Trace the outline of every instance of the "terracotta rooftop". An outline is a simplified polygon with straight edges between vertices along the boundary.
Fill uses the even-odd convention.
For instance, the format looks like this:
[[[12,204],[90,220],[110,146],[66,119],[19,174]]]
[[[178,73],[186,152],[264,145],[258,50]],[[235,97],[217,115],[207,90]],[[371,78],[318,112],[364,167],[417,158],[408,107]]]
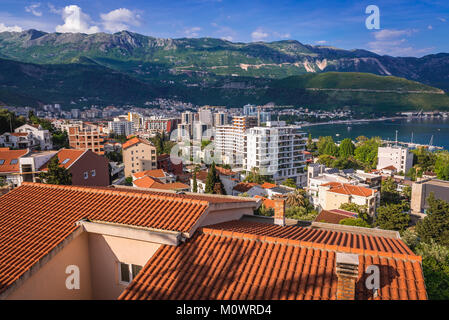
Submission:
[[[67,169],[68,168],[83,155],[86,151],[87,150],[75,149],[60,149],[57,154],[60,166],[61,166]],[[49,162],[48,160],[44,165],[41,166],[40,170],[43,171],[47,171]]]
[[[27,136],[30,134],[27,132],[22,132],[24,133],[20,132],[13,132],[15,133],[11,133],[11,135],[20,137],[21,136]]]
[[[134,173],[133,174],[134,177],[137,178],[141,178],[145,176],[147,176],[155,178],[164,178],[166,177],[165,172],[161,169],[155,169],[153,170],[148,170],[140,172]]]
[[[141,178],[134,180],[133,183],[134,184],[138,187],[143,188],[149,188],[167,190],[180,190],[189,189],[189,186],[185,184],[179,182],[169,183],[163,183],[158,180],[153,178],[149,176],[145,176]]]
[[[25,182],[20,186],[0,197],[0,294],[37,262],[60,243],[78,227],[74,224],[84,218],[126,225],[190,233],[206,210],[210,202],[200,199],[194,199],[173,194],[142,192],[130,192],[126,189],[98,188],[71,186],[60,186]]]
[[[380,169],[383,170],[390,170],[395,171],[398,169],[392,165],[391,165],[389,166],[388,166],[384,168]]]
[[[268,183],[269,182],[264,182],[261,186],[262,188],[269,189],[277,187],[277,185],[276,184]]]
[[[427,298],[419,256],[372,250],[375,241],[380,245],[388,240],[381,238],[371,237],[372,245],[366,246],[372,249],[355,249],[335,244],[324,244],[321,232],[313,239],[305,240],[294,239],[290,236],[284,237],[274,236],[274,232],[285,233],[279,229],[288,229],[287,234],[294,234],[293,227],[268,226],[265,230],[259,226],[257,232],[244,232],[250,230],[256,230],[249,224],[238,229],[243,221],[234,221],[234,227],[229,223],[202,228],[193,238],[177,247],[162,245],[118,299],[124,300],[139,299],[175,299],[198,300],[221,299],[252,299],[263,300],[290,299],[305,300],[309,299],[336,300],[337,282],[335,262],[337,252],[357,252],[359,256],[359,274],[356,286],[355,298],[360,300],[371,299],[389,300],[394,299],[411,300]],[[365,287],[365,268],[373,264],[380,267],[381,287],[376,298]],[[337,235],[340,240],[336,243],[342,243],[346,239]]]
[[[19,162],[19,158],[27,154],[28,150],[27,149],[19,150],[9,150],[9,148],[0,148],[0,172],[6,173],[7,172],[19,172],[20,170]],[[18,160],[16,161],[13,160]]]
[[[249,191],[252,187],[256,186],[260,186],[259,184],[255,183],[254,183],[241,182],[234,186],[233,190],[244,193],[245,192]]]
[[[132,138],[124,143],[123,142],[122,149],[125,149],[134,145],[138,143],[142,143],[150,145],[153,145],[147,140],[136,137],[134,137]]]
[[[227,169],[217,166],[216,165],[216,170],[219,174],[228,176],[232,176],[236,174],[237,173],[231,170],[232,169]]]
[[[263,205],[267,208],[271,208],[274,209],[275,207],[275,201],[258,195],[255,195],[254,198],[258,199],[262,199],[262,201]]]
[[[336,182],[331,182],[321,185],[324,186],[330,186],[329,192],[330,191],[331,192],[349,195],[353,195],[366,197],[374,195],[377,191],[377,190],[359,186],[349,184]]]
[[[314,221],[319,222],[324,222],[328,223],[339,224],[341,220],[349,218],[356,218],[358,214],[351,212],[343,210],[335,209],[333,210],[322,210],[319,214],[315,219]]]

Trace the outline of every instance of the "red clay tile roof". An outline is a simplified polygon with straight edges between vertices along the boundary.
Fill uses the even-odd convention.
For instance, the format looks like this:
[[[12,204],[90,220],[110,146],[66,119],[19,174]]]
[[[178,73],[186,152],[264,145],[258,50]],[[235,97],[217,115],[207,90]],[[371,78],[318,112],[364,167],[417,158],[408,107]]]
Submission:
[[[249,191],[252,187],[256,186],[260,186],[259,184],[255,183],[251,183],[241,182],[234,186],[233,190],[244,193],[245,192]]]
[[[319,222],[323,222],[335,224],[339,224],[341,220],[349,218],[356,218],[357,214],[348,211],[340,210],[336,210],[322,210],[318,216],[316,217],[314,221]]]
[[[254,198],[258,199],[262,199],[262,201],[263,205],[267,208],[270,208],[275,209],[275,201],[258,195],[254,196]]]
[[[266,182],[262,184],[261,187],[266,189],[270,189],[275,187],[278,185]]]
[[[153,145],[147,140],[136,137],[134,137],[124,143],[123,142],[122,149],[125,149],[134,145],[138,143],[142,143],[150,145]]]
[[[217,166],[216,165],[216,170],[219,174],[228,176],[232,176],[236,174],[236,172],[235,172],[230,169],[225,169],[221,167]]]
[[[67,169],[68,168],[83,155],[86,151],[87,150],[75,149],[60,149],[57,154],[60,165],[61,166]],[[48,161],[43,165],[41,166],[40,170],[43,171],[47,171],[48,169],[48,165],[50,161]],[[66,159],[70,159],[67,162],[63,163]]]
[[[71,186],[60,186],[32,183],[24,183],[20,186],[0,197],[0,293],[6,289],[32,266],[60,243],[78,227],[74,223],[84,218],[128,225],[183,232],[190,232],[208,207],[209,202],[181,197],[174,194],[168,195],[163,193],[139,192],[130,192],[126,189],[98,188]]]
[[[7,172],[20,172],[19,158],[27,154],[29,150],[23,149],[25,150],[9,150],[9,148],[0,148],[0,163],[2,159],[4,164],[0,164],[0,172],[6,173]],[[13,160],[16,159],[18,163],[14,164],[11,164],[12,159]]]
[[[11,135],[16,136],[28,136],[29,133],[27,132],[22,133],[18,132],[17,133],[15,132],[13,133],[11,133]]]
[[[148,176],[154,178],[165,178],[166,176],[163,170],[161,169],[156,169],[152,170],[148,170],[140,172],[135,173],[132,175],[136,178],[140,178],[146,176]]]
[[[389,166],[388,166],[384,168],[380,169],[383,170],[390,170],[395,171],[398,169],[392,165],[391,165]]]
[[[217,299],[242,300],[266,300],[287,299],[306,300],[311,299],[336,300],[337,280],[335,264],[337,251],[342,251],[338,246],[324,246],[319,243],[288,239],[277,237],[223,230],[213,226],[198,231],[194,237],[177,247],[166,245],[161,246],[131,283],[118,298],[122,300],[146,299],[201,300]],[[359,254],[359,276],[356,285],[356,299],[373,299],[372,293],[365,288],[365,270],[368,265],[378,265],[380,270],[381,284],[377,299],[399,299],[410,300],[427,298],[420,261],[420,257],[412,255],[395,258],[390,253],[383,256],[380,252],[367,250]]]
[[[187,185],[179,182],[169,183],[163,183],[158,180],[153,178],[149,176],[144,176],[143,178],[137,179],[133,182],[137,187],[144,188],[149,188],[167,190],[181,190],[188,189],[191,188]]]
[[[323,186],[329,186],[331,187],[328,191],[336,193],[366,197],[374,195],[377,191],[377,190],[372,189],[364,187],[354,185],[343,183],[334,182],[330,182],[322,185]]]
[[[208,172],[209,171],[199,171],[197,172],[196,173],[196,177],[198,181],[202,181],[205,182],[207,178]],[[193,173],[192,175],[192,180],[193,178]]]

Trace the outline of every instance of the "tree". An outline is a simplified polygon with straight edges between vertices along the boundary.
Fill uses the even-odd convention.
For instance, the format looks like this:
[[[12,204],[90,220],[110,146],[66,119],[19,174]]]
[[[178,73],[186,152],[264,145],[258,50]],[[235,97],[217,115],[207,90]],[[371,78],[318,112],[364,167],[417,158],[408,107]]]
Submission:
[[[369,215],[367,211],[367,206],[365,205],[360,205],[353,203],[344,203],[340,205],[340,209],[345,210],[351,212],[357,213],[358,217],[359,218],[360,218],[369,224],[373,223],[372,222],[372,218]]]
[[[397,190],[397,183],[390,177],[389,176],[386,180],[382,181],[381,186],[381,203],[382,205],[387,204],[396,204],[400,203],[401,199],[400,193]]]
[[[319,155],[323,155],[338,156],[338,147],[331,136],[328,136],[324,137],[319,137],[319,140],[317,144],[317,147]]]
[[[128,186],[132,186],[133,184],[133,179],[130,175],[129,177],[125,178],[125,185]]]
[[[311,152],[313,152],[317,150],[317,146],[316,143],[314,143],[312,139],[312,135],[309,133],[308,139],[307,142],[306,149]]]
[[[354,155],[355,147],[350,138],[345,138],[341,143],[339,149],[339,156],[345,158],[347,158]]]
[[[303,207],[307,205],[306,200],[307,199],[305,190],[301,189],[297,189],[293,192],[288,194],[286,202],[287,205],[291,207],[295,206],[302,207]]]
[[[317,162],[326,166],[327,167],[332,167],[334,160],[332,156],[328,155],[320,155]]]
[[[438,179],[445,180],[449,180],[449,152],[447,151],[442,151],[444,152],[439,152],[436,157],[435,166],[435,172],[437,175]]]
[[[15,113],[10,111],[6,109],[0,109],[0,134],[2,134],[6,132],[13,132],[15,128],[16,128],[26,123],[26,119],[22,116],[16,117]]]
[[[440,199],[436,199],[433,192],[428,196],[427,201],[429,207],[426,211],[427,214],[425,218],[417,224],[416,229],[419,236],[422,240],[428,242],[432,240],[440,244],[449,245],[449,203]]]
[[[364,220],[360,218],[355,218],[357,219],[351,218],[346,218],[341,220],[340,220],[339,224],[344,225],[354,226],[361,227],[371,228],[371,225]]]
[[[347,158],[340,157],[336,159],[331,163],[331,167],[341,169],[339,170],[348,169],[358,169],[361,167],[360,166],[355,159],[351,156]]]
[[[216,170],[215,163],[214,161],[209,169],[208,174],[206,180],[205,192],[211,194],[215,193],[216,183],[219,182],[219,179],[217,171]]]
[[[380,206],[377,210],[376,224],[379,228],[390,230],[403,231],[409,226],[410,220],[410,216],[405,212],[402,204],[388,204],[384,206]]]
[[[402,191],[402,195],[408,200],[412,199],[411,198],[412,189],[411,186],[407,185],[403,187]]]
[[[286,179],[283,183],[282,181],[282,185],[293,188],[297,188],[297,186],[294,180],[290,178]]]
[[[374,137],[370,139],[365,140],[357,138],[359,142],[354,152],[355,158],[363,164],[368,169],[376,168],[375,167],[377,163],[378,149],[381,143],[381,139],[378,137]]]
[[[197,193],[198,191],[197,177],[197,173],[195,169],[193,176],[192,189],[193,192]]]
[[[260,176],[259,169],[255,167],[253,167],[250,172],[247,172],[244,182],[250,182],[254,183],[263,184],[264,182],[268,182],[272,183],[273,181],[270,177],[261,175]]]
[[[64,185],[72,185],[72,174],[64,166],[60,166],[58,157],[54,156],[50,161],[48,165],[48,171],[40,173],[40,177],[43,182],[47,184]]]
[[[274,216],[274,209],[270,208],[267,208],[263,203],[255,212],[256,215],[267,216]]]

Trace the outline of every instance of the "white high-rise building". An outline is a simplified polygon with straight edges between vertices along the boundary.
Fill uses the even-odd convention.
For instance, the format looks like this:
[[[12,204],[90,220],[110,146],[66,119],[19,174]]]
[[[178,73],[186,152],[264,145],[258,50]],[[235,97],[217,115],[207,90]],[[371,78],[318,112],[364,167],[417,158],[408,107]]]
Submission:
[[[299,126],[286,126],[284,121],[279,122],[268,122],[266,127],[255,127],[248,130],[246,136],[246,170],[249,171],[253,168],[258,168],[261,175],[265,175],[272,176],[273,180],[277,183],[281,182],[289,178],[293,179],[297,184],[301,184],[303,180],[305,164],[304,152],[306,141],[306,135]]]
[[[109,133],[113,133],[118,135],[127,136],[134,133],[134,130],[133,123],[129,121],[109,121],[108,123]]]
[[[409,169],[413,166],[413,153],[409,149],[405,147],[395,146],[389,146],[385,147],[378,147],[378,160],[377,169],[383,169],[392,166],[396,168],[397,172],[407,173]]]

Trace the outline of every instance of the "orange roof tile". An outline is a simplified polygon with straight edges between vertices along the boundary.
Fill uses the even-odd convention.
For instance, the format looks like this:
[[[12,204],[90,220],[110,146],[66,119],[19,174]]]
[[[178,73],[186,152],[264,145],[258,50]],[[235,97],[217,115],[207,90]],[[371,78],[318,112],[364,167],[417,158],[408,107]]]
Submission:
[[[57,152],[57,154],[58,158],[60,166],[61,166],[67,169],[68,168],[83,155],[86,151],[87,150],[75,149],[62,149]],[[47,171],[48,169],[48,165],[50,161],[48,161],[43,165],[41,166],[40,170],[43,171]]]
[[[244,193],[245,192],[249,191],[252,187],[256,186],[260,186],[260,185],[256,183],[252,183],[242,182],[234,186],[233,190]]]
[[[388,166],[384,168],[380,169],[383,170],[390,170],[394,171],[398,169],[392,165],[391,165],[389,166]]]
[[[149,176],[144,176],[143,178],[137,179],[133,182],[137,187],[144,188],[149,188],[167,190],[180,190],[189,189],[189,186],[185,184],[179,182],[169,183],[163,183],[158,180],[153,178]]]
[[[135,173],[132,175],[136,178],[140,178],[146,176],[148,176],[154,178],[164,178],[166,177],[165,172],[161,169],[156,169],[152,170],[148,170],[140,172]]]
[[[257,199],[262,199],[262,201],[263,205],[267,208],[270,208],[275,209],[275,201],[264,197],[262,196],[257,195],[253,197]]]
[[[377,191],[377,190],[359,186],[349,184],[336,182],[330,182],[322,185],[323,186],[329,186],[331,187],[328,191],[336,193],[344,194],[349,195],[353,195],[366,197],[374,195]]]
[[[125,149],[134,145],[138,143],[142,143],[150,145],[153,145],[147,140],[136,137],[134,137],[132,138],[124,143],[123,142],[122,149]]]
[[[127,189],[99,188],[72,186],[61,186],[33,183],[24,183],[20,186],[0,197],[0,293],[6,289],[32,266],[60,243],[78,227],[74,223],[84,218],[128,225],[183,232],[190,232],[207,208],[210,202],[166,193],[138,192],[131,192]]]
[[[262,184],[261,187],[266,189],[270,189],[275,187],[278,185],[266,182]]]
[[[306,300],[310,299],[323,300],[336,300],[337,280],[335,264],[337,248],[326,248],[309,241],[292,241],[273,236],[269,237],[259,233],[255,235],[237,231],[226,231],[213,226],[200,230],[193,238],[177,247],[165,245],[161,246],[131,283],[119,297],[120,300],[155,299],[218,300],[268,300],[285,299]],[[427,299],[421,265],[418,259],[396,259],[392,257],[382,257],[375,254],[365,253],[359,254],[359,276],[356,285],[356,299],[380,299],[384,300],[397,299],[411,300],[416,299]],[[365,288],[365,268],[371,264],[379,265],[381,272],[381,287],[377,298],[373,298],[373,293]],[[409,263],[409,271],[405,270],[404,264]]]
[[[236,174],[236,172],[235,172],[230,169],[225,169],[221,167],[217,166],[216,165],[216,170],[219,174],[223,175],[232,176]]]
[[[317,217],[316,217],[314,221],[319,222],[324,222],[328,223],[339,224],[340,221],[344,219],[351,218],[356,218],[357,214],[355,213],[343,210],[336,209],[334,210],[322,210]]]
[[[11,135],[16,136],[28,136],[29,133],[27,132],[22,132],[24,133],[18,132],[17,133],[15,132],[13,133],[11,133]]]
[[[19,158],[27,154],[29,150],[23,149],[25,150],[9,150],[9,148],[0,148],[0,172],[6,173],[7,172],[19,172],[20,170],[19,162]],[[16,163],[10,163],[14,160],[18,160],[17,161]]]

